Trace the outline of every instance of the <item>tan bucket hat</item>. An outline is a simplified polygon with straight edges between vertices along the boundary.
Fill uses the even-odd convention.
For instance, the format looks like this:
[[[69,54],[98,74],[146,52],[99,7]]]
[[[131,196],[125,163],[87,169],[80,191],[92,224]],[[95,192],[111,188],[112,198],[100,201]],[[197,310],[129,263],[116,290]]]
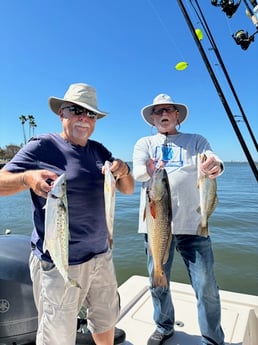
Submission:
[[[50,97],[48,101],[49,106],[54,113],[57,114],[61,105],[65,102],[70,102],[97,113],[99,119],[109,114],[98,109],[97,102],[96,92],[94,88],[86,84],[82,83],[76,83],[70,85],[68,89],[63,98]]]
[[[142,116],[145,122],[146,122],[150,125],[153,126],[153,124],[150,117],[156,105],[164,104],[169,104],[173,105],[177,109],[179,113],[179,117],[178,120],[180,124],[185,121],[188,115],[188,107],[184,104],[179,103],[175,103],[169,95],[165,94],[159,94],[154,98],[153,103],[149,105],[142,108],[141,113]]]

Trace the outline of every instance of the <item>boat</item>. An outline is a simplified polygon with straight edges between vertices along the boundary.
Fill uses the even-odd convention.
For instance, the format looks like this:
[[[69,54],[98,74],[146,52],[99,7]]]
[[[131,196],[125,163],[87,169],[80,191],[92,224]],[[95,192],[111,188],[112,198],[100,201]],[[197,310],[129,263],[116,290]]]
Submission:
[[[121,299],[121,310],[120,319],[117,326],[125,331],[126,335],[126,340],[122,345],[141,345],[146,344],[149,337],[155,329],[155,325],[153,319],[153,309],[151,295],[149,289],[149,278],[135,275],[131,277],[119,287],[119,291]],[[258,296],[231,292],[220,290],[221,305],[222,313],[222,325],[225,335],[225,345],[258,345]],[[164,345],[201,345],[201,337],[199,329],[196,303],[196,299],[191,285],[171,281],[170,286],[176,313],[175,331],[174,336],[164,342]]]
[[[37,325],[37,313],[33,299],[32,286],[29,273],[28,262],[30,251],[30,237],[25,235],[17,235],[10,234],[0,236],[0,345],[35,345],[35,340]],[[144,345],[156,327],[152,317],[153,311],[151,295],[149,289],[149,277],[133,275],[118,288],[121,299],[121,312],[115,331],[114,345]],[[231,292],[220,290],[222,310],[222,325],[225,335],[226,345],[258,345],[258,296]],[[190,285],[171,281],[170,286],[176,313],[175,334],[163,344],[166,345],[201,345],[201,336],[199,330],[195,295]],[[79,316],[77,321],[78,327],[76,345],[95,345],[90,333],[87,329],[87,320]]]

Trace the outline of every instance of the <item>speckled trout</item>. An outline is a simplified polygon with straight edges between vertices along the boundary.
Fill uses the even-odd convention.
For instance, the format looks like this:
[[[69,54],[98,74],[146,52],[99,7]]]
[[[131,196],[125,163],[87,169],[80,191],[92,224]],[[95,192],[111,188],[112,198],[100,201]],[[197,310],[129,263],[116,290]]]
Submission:
[[[205,154],[198,154],[197,161],[198,177],[197,186],[199,190],[200,196],[200,204],[199,211],[201,215],[201,222],[197,231],[198,235],[207,237],[209,233],[208,224],[208,219],[216,208],[218,200],[217,195],[217,188],[216,179],[211,179],[202,172],[200,167],[202,163],[206,161],[207,157]]]
[[[110,248],[113,248],[113,232],[114,225],[115,203],[115,196],[116,182],[114,177],[110,169],[112,163],[108,161],[105,161],[104,166],[104,192],[105,208],[106,222],[108,230]]]
[[[69,261],[68,260],[69,236],[68,206],[66,192],[66,179],[65,174],[61,174],[55,181],[51,190],[48,195],[45,207],[45,234],[43,246],[43,250],[44,252],[48,251],[56,267],[64,279],[65,283],[70,283],[70,285],[80,287],[78,283],[70,278],[68,274]]]
[[[167,287],[168,283],[162,265],[166,263],[168,259],[172,236],[172,227],[171,229],[172,214],[170,188],[167,173],[164,168],[157,168],[154,172],[149,182],[146,192],[146,209],[145,213],[148,237],[149,252],[153,257],[153,265],[154,263],[152,285],[154,287]]]

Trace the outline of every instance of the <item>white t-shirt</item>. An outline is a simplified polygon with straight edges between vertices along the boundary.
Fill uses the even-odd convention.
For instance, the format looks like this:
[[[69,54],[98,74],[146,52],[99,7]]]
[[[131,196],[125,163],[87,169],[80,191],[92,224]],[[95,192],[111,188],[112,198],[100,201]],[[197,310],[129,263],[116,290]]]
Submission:
[[[140,198],[139,223],[138,233],[147,233],[146,224],[144,217],[144,213],[146,198],[146,188],[150,177],[147,172],[146,165],[146,161],[151,158],[163,161],[168,174],[171,192],[172,206],[172,234],[184,234],[195,235],[201,220],[199,208],[200,201],[199,192],[197,185],[197,163],[198,153],[204,153],[208,156],[215,156],[218,161],[222,162],[212,151],[210,145],[206,139],[200,135],[179,133],[174,135],[167,135],[158,133],[156,135],[144,137],[138,140],[134,146],[133,159],[133,173],[134,177],[137,181],[142,182]]]

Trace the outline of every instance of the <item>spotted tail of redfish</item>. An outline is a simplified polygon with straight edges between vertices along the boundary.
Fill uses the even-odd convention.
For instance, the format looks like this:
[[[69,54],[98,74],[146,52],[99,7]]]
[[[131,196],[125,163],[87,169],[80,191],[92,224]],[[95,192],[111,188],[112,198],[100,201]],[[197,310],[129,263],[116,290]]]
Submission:
[[[152,286],[152,287],[156,288],[157,287],[167,288],[168,286],[168,284],[166,276],[163,270],[159,271],[159,270],[154,269],[153,273]]]

